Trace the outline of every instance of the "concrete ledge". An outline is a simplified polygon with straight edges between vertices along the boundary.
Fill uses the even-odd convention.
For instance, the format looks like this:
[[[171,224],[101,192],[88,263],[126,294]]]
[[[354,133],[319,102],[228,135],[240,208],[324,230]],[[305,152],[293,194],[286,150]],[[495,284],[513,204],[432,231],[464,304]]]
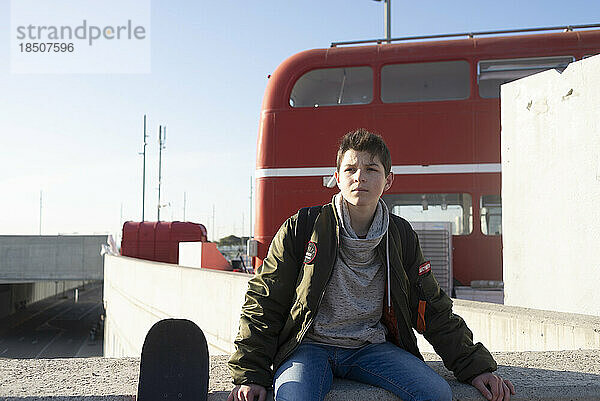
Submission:
[[[203,331],[207,339],[211,355],[232,353],[235,349],[233,343],[238,331],[240,313],[244,300],[250,275],[246,274],[188,267],[106,254],[105,258],[104,287],[104,299],[106,314],[104,340],[104,357],[132,357],[139,356],[148,330],[159,320],[171,317],[186,318],[195,322]]]
[[[542,351],[589,349],[600,349],[600,317],[581,314],[558,312],[472,301],[454,299],[453,311],[464,319],[473,332],[475,342],[480,341],[491,351],[501,352]],[[429,350],[419,344],[420,348],[424,351]]]
[[[106,254],[105,259],[104,297],[106,312],[104,344],[104,355],[108,357],[134,357],[139,355],[147,332],[154,323],[163,318],[186,318],[195,322],[205,332],[211,355],[232,353],[235,349],[233,343],[239,328],[239,318],[250,275],[186,267]],[[561,350],[600,349],[600,317],[532,309],[456,299],[454,303],[454,312],[462,317],[472,331],[476,342],[482,342],[489,350],[497,352],[548,351]],[[433,348],[421,336],[417,336],[422,352],[433,352]]]
[[[139,358],[85,358],[81,359],[20,360],[0,359],[0,400],[12,401],[73,400],[98,401],[135,400],[139,368]],[[534,400],[538,401],[571,400],[600,400],[600,350],[579,350],[573,351],[522,352],[516,353],[494,353],[499,365],[499,373],[512,381],[517,389],[517,394],[510,399],[515,401]],[[353,382],[336,379],[326,401],[370,400],[397,401],[397,398],[384,390]],[[209,401],[225,401],[232,387],[226,365],[227,356],[212,356]],[[425,354],[427,362],[450,383],[455,400],[466,401],[485,400],[473,387],[457,382],[434,354]]]

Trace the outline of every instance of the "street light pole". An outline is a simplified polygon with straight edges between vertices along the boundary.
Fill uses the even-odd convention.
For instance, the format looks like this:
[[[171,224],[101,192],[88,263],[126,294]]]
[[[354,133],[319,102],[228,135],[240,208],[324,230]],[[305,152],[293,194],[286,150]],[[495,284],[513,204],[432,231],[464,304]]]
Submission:
[[[386,6],[385,9],[384,13],[385,23],[386,39],[388,40],[388,43],[391,43],[391,0],[384,0]]]
[[[386,42],[391,44],[391,0],[383,0],[384,4],[385,2],[384,17],[384,26]],[[382,1],[382,0],[373,0],[376,1]]]

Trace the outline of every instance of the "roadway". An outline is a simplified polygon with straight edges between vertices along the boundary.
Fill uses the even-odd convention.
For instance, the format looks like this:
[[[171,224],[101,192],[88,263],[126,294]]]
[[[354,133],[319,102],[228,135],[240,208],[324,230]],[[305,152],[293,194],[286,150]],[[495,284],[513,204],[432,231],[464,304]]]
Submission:
[[[97,328],[103,313],[102,294],[102,283],[86,284],[85,289],[79,289],[79,298],[77,303],[74,299],[74,290],[68,291],[64,297],[53,297],[36,303],[29,306],[24,310],[0,320],[0,358],[16,358],[25,359],[48,358],[60,358],[102,356],[102,328]],[[97,329],[97,334],[91,335],[92,328]]]

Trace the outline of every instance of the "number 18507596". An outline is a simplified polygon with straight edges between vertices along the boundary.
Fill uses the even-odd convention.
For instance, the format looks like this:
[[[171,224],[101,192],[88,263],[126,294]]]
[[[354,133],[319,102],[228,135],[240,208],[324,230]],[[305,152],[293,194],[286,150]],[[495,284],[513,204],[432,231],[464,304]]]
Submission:
[[[74,44],[70,43],[40,42],[41,43],[33,42],[28,42],[26,43],[20,43],[19,45],[21,53],[32,53],[51,52],[55,53],[62,52],[74,52]]]

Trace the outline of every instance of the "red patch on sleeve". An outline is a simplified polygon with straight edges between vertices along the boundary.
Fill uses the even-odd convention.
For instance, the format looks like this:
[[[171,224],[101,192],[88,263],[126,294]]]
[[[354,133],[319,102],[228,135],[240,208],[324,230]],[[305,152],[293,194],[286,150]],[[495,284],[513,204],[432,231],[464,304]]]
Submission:
[[[431,265],[429,261],[428,261],[419,266],[418,271],[419,276],[423,275],[431,271]]]

